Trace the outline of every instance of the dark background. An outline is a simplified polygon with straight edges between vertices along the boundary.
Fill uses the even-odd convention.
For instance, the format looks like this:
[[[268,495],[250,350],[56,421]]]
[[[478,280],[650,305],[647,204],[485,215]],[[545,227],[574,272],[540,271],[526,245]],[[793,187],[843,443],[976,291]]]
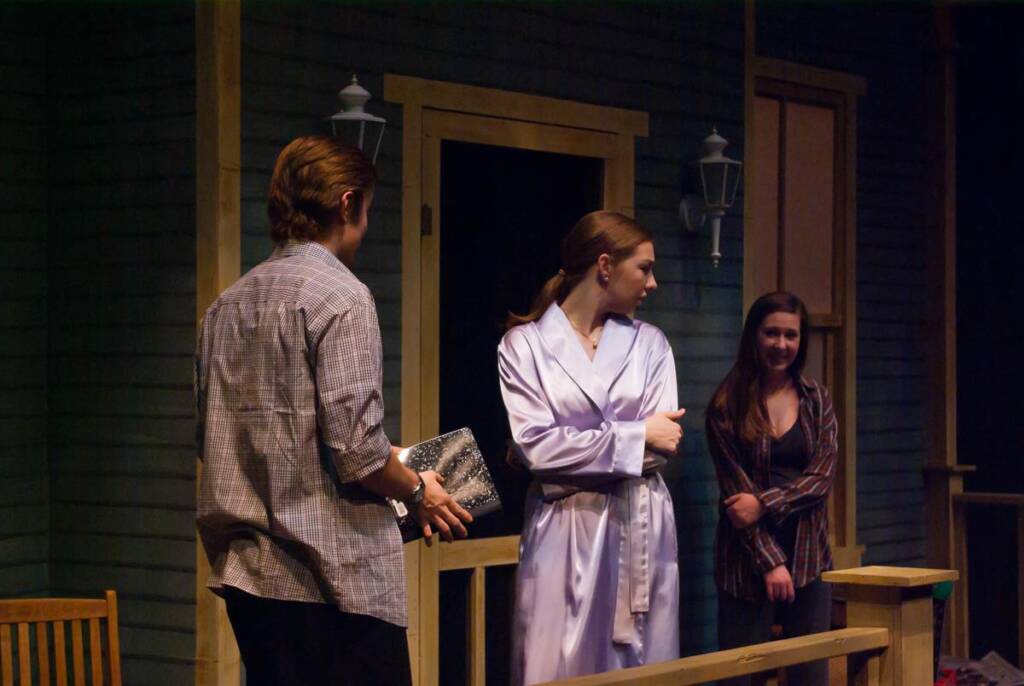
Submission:
[[[1024,325],[1024,259],[1019,202],[1024,181],[1024,107],[1021,100],[1024,84],[1024,6],[958,6],[954,12],[957,70],[957,211],[958,461],[978,466],[977,472],[966,476],[966,490],[1024,493],[1024,464],[1020,414]],[[994,649],[1011,661],[1020,664],[1017,646],[1017,561],[1016,512],[1014,508],[972,506],[969,512],[971,656],[977,658]]]

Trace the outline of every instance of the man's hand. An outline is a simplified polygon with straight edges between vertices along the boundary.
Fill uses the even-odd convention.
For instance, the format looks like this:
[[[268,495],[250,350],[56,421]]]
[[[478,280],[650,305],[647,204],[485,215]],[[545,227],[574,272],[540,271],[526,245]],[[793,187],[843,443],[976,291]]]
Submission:
[[[749,493],[739,493],[725,499],[723,503],[731,523],[736,529],[744,529],[759,521],[764,512],[764,506],[757,497]]]
[[[432,543],[432,527],[439,532],[443,540],[450,542],[457,538],[465,538],[468,532],[462,522],[468,523],[473,521],[472,515],[460,506],[442,487],[443,479],[435,471],[426,471],[419,474],[425,486],[423,499],[416,508],[415,517],[422,527],[427,546]]]
[[[795,597],[795,590],[791,576],[785,565],[779,565],[764,575],[765,584],[767,596],[769,602],[792,602]]]

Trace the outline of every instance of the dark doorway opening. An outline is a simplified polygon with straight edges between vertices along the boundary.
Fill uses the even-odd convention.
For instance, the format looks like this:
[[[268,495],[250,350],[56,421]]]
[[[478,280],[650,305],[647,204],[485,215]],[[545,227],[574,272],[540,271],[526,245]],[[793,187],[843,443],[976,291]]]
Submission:
[[[510,433],[498,383],[496,348],[504,333],[504,323],[509,311],[525,313],[542,284],[559,269],[561,239],[581,216],[602,206],[603,159],[591,158],[451,141],[441,142],[440,359],[439,419],[441,433],[465,426],[471,427],[497,483],[504,510],[485,517],[471,527],[473,538],[520,533],[528,476],[509,467],[504,460]],[[459,572],[441,575],[440,683],[465,683],[465,631],[467,578]],[[510,612],[513,577],[511,570],[494,569],[487,574],[487,683],[508,684]]]

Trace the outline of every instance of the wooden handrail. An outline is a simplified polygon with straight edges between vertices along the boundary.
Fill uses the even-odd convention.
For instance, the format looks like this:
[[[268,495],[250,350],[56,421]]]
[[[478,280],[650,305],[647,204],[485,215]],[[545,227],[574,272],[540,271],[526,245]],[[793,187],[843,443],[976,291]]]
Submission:
[[[462,540],[441,546],[439,554],[439,571],[449,571],[463,569],[470,569],[519,564],[519,546],[520,538],[517,534],[509,536]]]
[[[677,686],[699,684],[720,679],[749,675],[768,670],[834,657],[884,649],[889,646],[889,631],[884,628],[848,628],[739,648],[693,656],[670,661],[598,674],[549,682],[543,686]],[[862,669],[869,673],[859,681],[866,684],[878,683],[879,654],[869,655]]]
[[[1002,505],[1020,507],[1024,507],[1024,494],[984,492],[965,492],[952,495],[954,503],[961,504],[973,504]]]

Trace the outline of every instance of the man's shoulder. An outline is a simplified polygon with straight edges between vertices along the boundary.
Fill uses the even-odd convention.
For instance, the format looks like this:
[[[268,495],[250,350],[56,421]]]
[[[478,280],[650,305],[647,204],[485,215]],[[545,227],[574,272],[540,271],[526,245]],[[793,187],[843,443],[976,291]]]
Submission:
[[[325,260],[318,256],[303,253],[286,255],[275,254],[254,267],[220,295],[212,307],[216,307],[228,302],[276,302],[290,303],[300,308],[324,308],[342,311],[356,307],[372,306],[373,299],[368,287],[340,262]]]
[[[303,255],[296,255],[282,260],[282,269],[288,273],[293,274],[300,280],[301,286],[297,295],[303,302],[316,302],[344,309],[355,306],[369,305],[374,302],[368,287],[361,281],[346,267],[339,262],[335,264],[325,263],[315,258]]]

